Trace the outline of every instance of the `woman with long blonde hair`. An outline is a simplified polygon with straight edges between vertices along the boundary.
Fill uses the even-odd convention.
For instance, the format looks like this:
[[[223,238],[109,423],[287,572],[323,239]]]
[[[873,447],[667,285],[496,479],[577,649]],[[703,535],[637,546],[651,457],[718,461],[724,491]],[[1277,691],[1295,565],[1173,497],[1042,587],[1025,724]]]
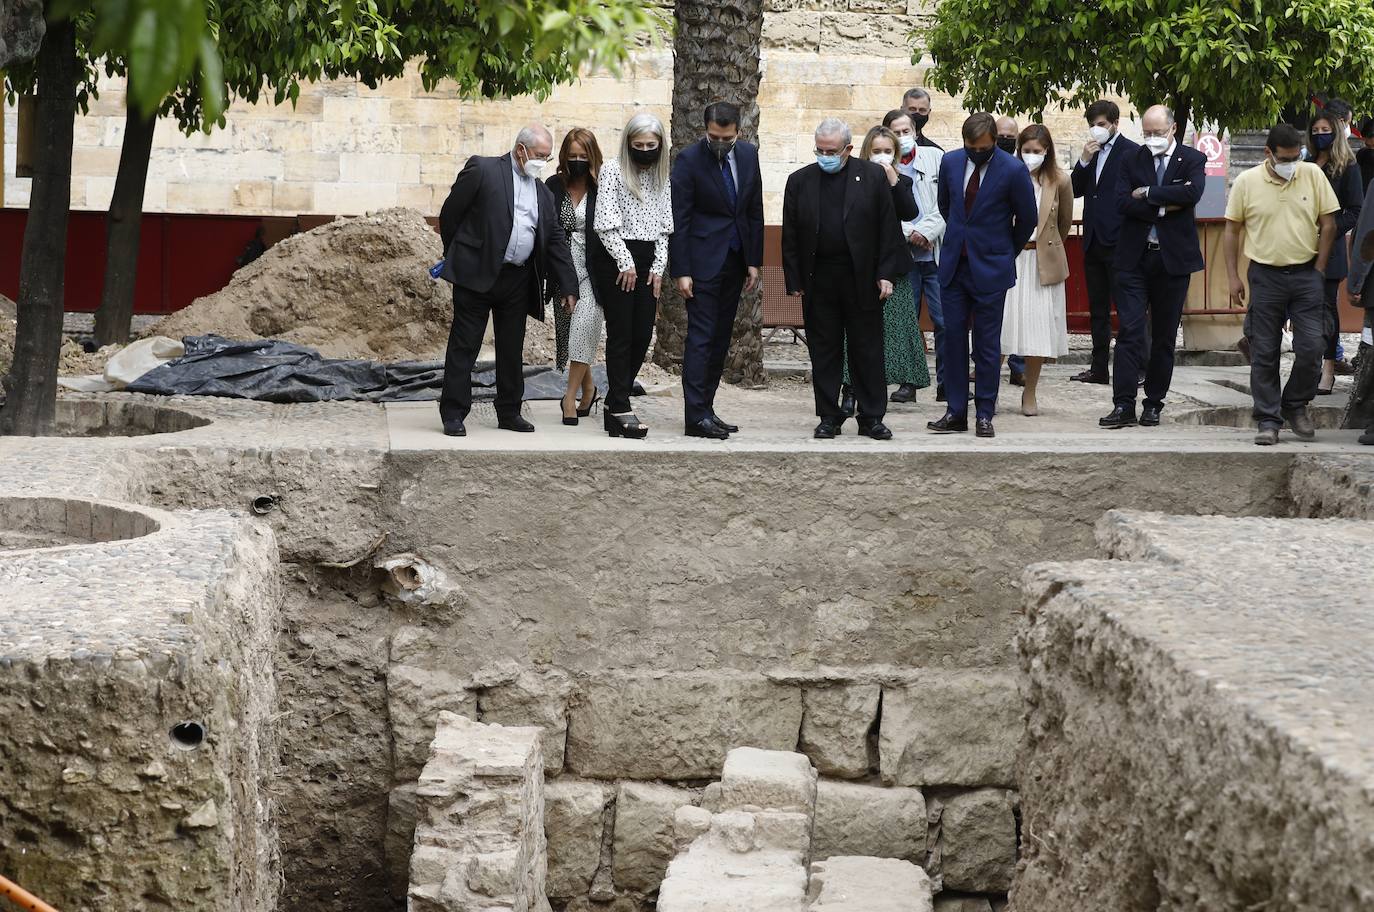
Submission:
[[[630,397],[635,378],[643,364],[652,337],[662,279],[667,266],[668,240],[674,225],[670,193],[667,138],[662,122],[652,114],[642,113],[632,117],[624,129],[618,160],[605,162],[601,172],[595,230],[617,269],[597,285],[607,290],[602,305],[605,313],[607,333],[606,353],[608,384],[604,412],[604,428],[612,437],[645,438],[649,429],[631,412]]]
[[[1340,212],[1335,213],[1336,236],[1324,276],[1325,330],[1326,343],[1321,375],[1317,390],[1318,395],[1329,395],[1334,389],[1337,346],[1339,331],[1338,297],[1340,285],[1350,271],[1346,235],[1358,223],[1363,201],[1362,183],[1354,155],[1338,118],[1328,112],[1321,112],[1314,117],[1309,127],[1308,150],[1310,159],[1324,171],[1341,206]]]

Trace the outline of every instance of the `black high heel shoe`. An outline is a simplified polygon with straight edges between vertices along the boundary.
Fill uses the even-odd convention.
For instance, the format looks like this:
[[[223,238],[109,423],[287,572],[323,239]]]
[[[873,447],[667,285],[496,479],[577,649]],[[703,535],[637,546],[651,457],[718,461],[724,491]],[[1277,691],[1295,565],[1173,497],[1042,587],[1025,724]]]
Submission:
[[[627,413],[623,415],[614,415],[608,411],[603,411],[605,431],[612,437],[624,437],[632,439],[640,439],[645,438],[649,430],[646,425],[641,424],[636,416],[632,413]]]
[[[599,392],[594,385],[593,391],[593,395],[591,403],[586,409],[579,408],[575,411],[578,417],[588,417],[596,406],[600,399]]]
[[[578,416],[580,412],[571,417],[566,414],[566,410],[562,408],[563,402],[567,401],[567,395],[560,402],[560,408],[562,412],[562,423],[566,426],[577,426],[579,422]],[[576,401],[574,398],[574,405]]]

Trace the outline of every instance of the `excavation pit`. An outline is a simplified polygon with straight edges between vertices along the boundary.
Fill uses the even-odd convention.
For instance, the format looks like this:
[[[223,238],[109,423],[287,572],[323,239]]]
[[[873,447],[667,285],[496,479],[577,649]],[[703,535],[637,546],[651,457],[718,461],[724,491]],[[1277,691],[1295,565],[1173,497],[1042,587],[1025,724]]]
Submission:
[[[181,432],[207,426],[211,423],[209,419],[178,408],[127,399],[63,399],[58,402],[53,436],[90,438],[117,437],[134,437]]]
[[[75,499],[43,497],[0,497],[0,552],[61,547],[139,538],[159,530],[158,521],[145,512],[109,504]]]

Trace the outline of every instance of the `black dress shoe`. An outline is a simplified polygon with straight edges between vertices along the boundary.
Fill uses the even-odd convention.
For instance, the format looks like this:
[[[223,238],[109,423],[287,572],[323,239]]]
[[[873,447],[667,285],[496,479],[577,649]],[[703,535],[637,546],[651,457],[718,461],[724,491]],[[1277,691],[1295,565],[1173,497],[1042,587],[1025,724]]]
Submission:
[[[686,424],[684,432],[686,436],[722,440],[728,439],[730,433],[709,418],[705,418],[693,424]]]
[[[719,428],[730,434],[734,434],[739,432],[739,427],[728,423],[722,420],[718,415],[712,414],[709,419]]]
[[[828,418],[823,418],[816,427],[813,433],[814,439],[833,439],[841,434],[843,422]]]
[[[465,437],[467,433],[463,419],[453,419],[443,422],[443,432],[446,436],[459,437]]]
[[[519,415],[514,416],[498,418],[498,427],[501,429],[523,433],[527,433],[535,431],[535,426],[531,423]]]
[[[890,440],[893,436],[892,431],[881,421],[868,422],[860,421],[858,430],[859,434],[877,440]]]
[[[896,403],[909,403],[915,401],[917,394],[917,387],[913,384],[903,383],[889,397],[891,402]]]
[[[1025,387],[1025,377],[1023,372],[1017,371],[1010,371],[1009,380],[1010,385],[1021,387]]]
[[[1071,377],[1071,381],[1105,385],[1110,383],[1109,375],[1096,373],[1089,369],[1081,372]]]
[[[1144,406],[1139,419],[1139,424],[1142,426],[1152,427],[1159,426],[1161,422],[1161,408],[1150,406]]]
[[[968,432],[967,416],[956,416],[948,411],[942,418],[927,423],[927,428],[933,432],[942,434]]]
[[[1099,419],[1099,427],[1111,429],[1119,429],[1137,425],[1135,412],[1133,407],[1117,405],[1108,416]]]
[[[1371,424],[1361,435],[1357,440],[1358,443],[1362,445],[1374,445],[1374,424]]]
[[[936,390],[936,402],[943,402],[947,401],[943,383],[938,383]]]
[[[976,421],[976,436],[980,438],[991,438],[995,437],[995,432],[992,419],[988,418],[978,418]]]
[[[856,412],[856,402],[852,387],[848,385],[843,385],[841,391],[840,411],[847,417],[853,417]]]

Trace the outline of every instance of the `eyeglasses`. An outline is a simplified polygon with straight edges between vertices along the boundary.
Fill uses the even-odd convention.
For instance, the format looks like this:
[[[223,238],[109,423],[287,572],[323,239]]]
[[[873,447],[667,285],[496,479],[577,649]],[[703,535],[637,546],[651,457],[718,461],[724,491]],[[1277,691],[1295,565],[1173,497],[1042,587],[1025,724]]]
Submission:
[[[844,151],[850,147],[846,146],[831,150],[827,150],[816,147],[814,150],[815,154],[819,156],[831,156],[843,154]]]

